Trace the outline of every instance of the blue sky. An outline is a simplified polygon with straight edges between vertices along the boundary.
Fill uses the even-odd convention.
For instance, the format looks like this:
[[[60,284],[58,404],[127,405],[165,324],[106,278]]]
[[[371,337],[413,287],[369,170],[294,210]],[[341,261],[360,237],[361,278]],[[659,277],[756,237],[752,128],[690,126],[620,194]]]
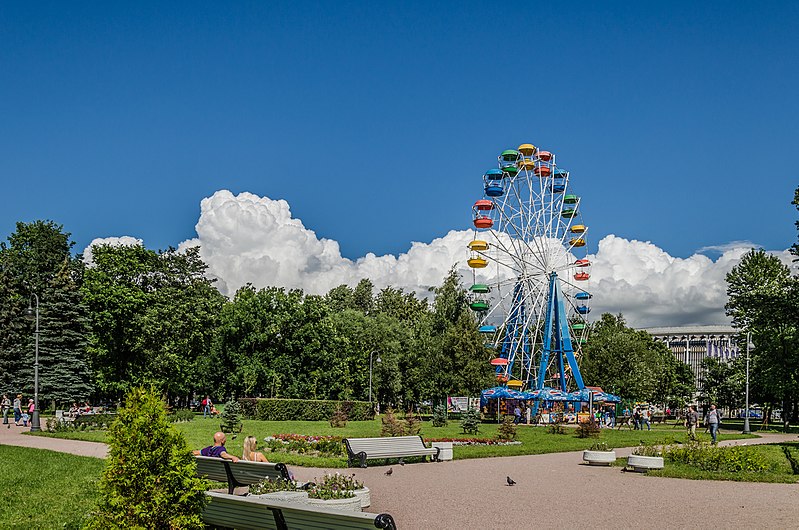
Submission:
[[[744,239],[776,251],[796,242],[795,209],[789,204],[798,183],[796,156],[799,134],[797,27],[799,4],[790,2],[647,2],[497,3],[262,2],[59,3],[5,3],[0,9],[0,174],[3,184],[0,236],[11,234],[15,222],[53,218],[73,234],[79,252],[95,237],[131,235],[153,248],[167,248],[194,236],[202,199],[222,189],[287,200],[294,215],[319,236],[339,241],[344,257],[406,252],[412,241],[426,241],[470,226],[471,204],[482,195],[481,176],[502,149],[528,141],[558,153],[560,165],[570,170],[595,242],[606,235],[650,241],[673,256],[688,257],[699,249]]]

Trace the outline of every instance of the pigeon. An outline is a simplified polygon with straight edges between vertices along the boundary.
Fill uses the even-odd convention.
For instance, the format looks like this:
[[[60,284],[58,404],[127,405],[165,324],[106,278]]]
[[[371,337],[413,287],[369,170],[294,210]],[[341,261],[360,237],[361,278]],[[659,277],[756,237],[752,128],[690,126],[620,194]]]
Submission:
[[[516,485],[516,483],[511,477],[507,476],[506,478],[507,484],[508,486],[512,486]]]
[[[385,472],[385,475],[390,476],[392,475],[394,469],[390,468]]]
[[[399,459],[399,462],[398,462],[400,466],[404,466],[405,464],[403,459]]]

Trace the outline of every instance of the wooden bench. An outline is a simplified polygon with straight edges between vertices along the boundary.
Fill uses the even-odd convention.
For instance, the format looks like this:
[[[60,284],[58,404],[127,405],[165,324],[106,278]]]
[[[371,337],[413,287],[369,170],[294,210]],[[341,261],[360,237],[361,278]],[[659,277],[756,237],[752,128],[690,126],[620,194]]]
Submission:
[[[251,530],[336,529],[373,529],[396,530],[396,525],[391,515],[338,510],[313,506],[301,503],[268,500],[256,497],[245,497],[206,491],[209,501],[203,512],[203,520],[208,525]]]
[[[248,486],[260,482],[266,479],[291,481],[291,477],[287,467],[282,463],[270,463],[241,461],[237,462],[215,457],[195,456],[197,464],[197,476],[220,482],[226,482],[228,486],[228,493],[233,494],[235,487]]]
[[[634,429],[633,416],[620,416],[616,418],[616,427],[618,431],[625,426],[632,430]]]
[[[427,448],[421,436],[400,436],[398,437],[362,438],[345,438],[344,442],[348,453],[348,467],[357,461],[361,468],[367,467],[366,462],[369,459],[398,458],[416,456],[432,456],[434,461],[438,459],[440,447]]]

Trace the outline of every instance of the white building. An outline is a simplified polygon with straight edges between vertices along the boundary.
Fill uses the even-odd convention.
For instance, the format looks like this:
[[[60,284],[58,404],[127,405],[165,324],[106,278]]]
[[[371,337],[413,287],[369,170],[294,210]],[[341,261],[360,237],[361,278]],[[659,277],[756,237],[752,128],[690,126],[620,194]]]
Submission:
[[[701,363],[705,357],[712,356],[729,360],[738,355],[739,349],[736,342],[737,333],[736,329],[730,326],[688,326],[684,327],[671,327],[649,328],[644,329],[657,340],[664,342],[678,359],[690,366],[694,374],[697,392],[701,391],[702,387],[701,379],[703,374]]]

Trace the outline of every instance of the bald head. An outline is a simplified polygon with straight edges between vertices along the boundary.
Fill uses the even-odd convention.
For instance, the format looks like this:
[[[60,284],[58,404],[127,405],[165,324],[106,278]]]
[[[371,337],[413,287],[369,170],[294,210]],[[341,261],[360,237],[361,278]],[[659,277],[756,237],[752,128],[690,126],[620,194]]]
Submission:
[[[220,431],[215,433],[213,438],[214,440],[214,445],[220,446],[225,444],[226,440],[226,435],[222,432]]]

